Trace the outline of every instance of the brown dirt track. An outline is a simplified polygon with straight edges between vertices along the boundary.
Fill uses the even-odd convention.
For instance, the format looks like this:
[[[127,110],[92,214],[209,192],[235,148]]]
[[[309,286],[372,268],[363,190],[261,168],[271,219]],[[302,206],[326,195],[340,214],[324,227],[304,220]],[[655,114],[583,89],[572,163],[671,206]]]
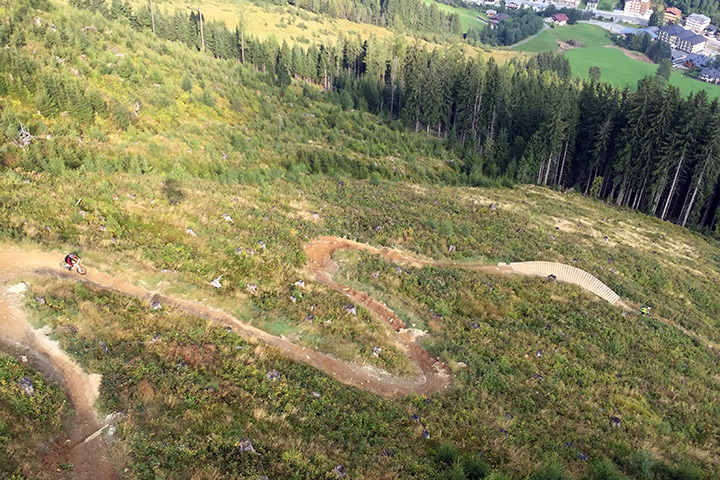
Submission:
[[[120,478],[112,467],[104,438],[100,436],[88,442],[84,440],[103,426],[93,406],[99,394],[100,375],[87,375],[56,343],[51,341],[42,333],[33,329],[27,321],[25,313],[21,307],[20,294],[7,293],[8,282],[17,281],[32,274],[36,269],[51,265],[58,265],[63,255],[21,250],[14,247],[3,246],[0,250],[0,348],[14,355],[25,355],[32,366],[49,378],[62,384],[75,412],[73,429],[67,438],[60,439],[50,446],[50,453],[43,460],[51,469],[62,463],[72,464],[76,478],[105,480]],[[63,271],[59,267],[55,267],[59,273]]]
[[[396,376],[371,367],[345,362],[301,346],[252,326],[221,310],[196,302],[158,294],[92,269],[84,277],[66,271],[57,266],[63,254],[34,251],[6,245],[0,246],[0,347],[14,354],[28,356],[35,368],[63,385],[75,410],[75,424],[69,438],[69,444],[58,449],[73,466],[77,479],[119,479],[112,467],[103,435],[84,443],[87,437],[104,425],[93,408],[99,392],[100,375],[88,375],[53,342],[40,332],[32,329],[21,306],[20,294],[5,293],[9,285],[33,276],[41,275],[61,277],[150,302],[157,301],[166,306],[231,327],[237,333],[252,342],[260,342],[277,347],[288,358],[311,365],[347,385],[361,388],[385,397],[393,397],[411,394],[429,394],[447,389],[453,382],[448,366],[431,355],[415,342],[413,332],[384,304],[372,299],[367,293],[355,290],[335,281],[332,274],[338,269],[331,256],[338,250],[352,248],[377,254],[399,264],[415,267],[429,265],[464,268],[501,273],[513,273],[509,267],[437,262],[389,248],[376,248],[369,245],[335,237],[321,237],[304,246],[308,261],[305,269],[318,281],[342,293],[372,313],[394,331],[397,344],[409,357],[416,370],[412,376]]]
[[[31,327],[22,308],[20,294],[5,293],[9,285],[30,277],[40,275],[61,277],[147,301],[157,301],[164,305],[232,327],[235,332],[251,341],[256,341],[277,347],[288,357],[296,361],[305,363],[321,370],[344,384],[364,389],[385,397],[392,397],[410,394],[428,394],[444,390],[452,383],[452,377],[446,365],[430,355],[415,343],[410,332],[403,330],[405,326],[390,309],[366,295],[349,289],[333,281],[330,271],[320,267],[333,265],[326,248],[312,249],[313,243],[309,247],[309,267],[319,281],[345,293],[395,329],[397,342],[416,367],[416,373],[411,376],[395,376],[371,367],[347,363],[324,354],[297,345],[242,322],[235,317],[218,309],[195,302],[157,294],[89,268],[86,277],[65,271],[58,266],[63,254],[27,250],[5,245],[0,251],[0,292],[0,345],[7,351],[16,355],[26,355],[36,369],[62,384],[75,411],[75,424],[67,445],[58,446],[53,454],[63,462],[72,463],[77,479],[119,479],[111,464],[104,438],[99,436],[87,442],[83,441],[103,426],[94,408],[99,392],[100,379],[98,375],[88,375],[54,342]],[[399,262],[413,263],[395,250],[373,250]]]

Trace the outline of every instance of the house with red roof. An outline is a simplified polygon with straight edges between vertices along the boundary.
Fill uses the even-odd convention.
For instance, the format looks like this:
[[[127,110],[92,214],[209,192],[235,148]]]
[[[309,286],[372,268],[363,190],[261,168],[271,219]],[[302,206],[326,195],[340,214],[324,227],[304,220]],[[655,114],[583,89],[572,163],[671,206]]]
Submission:
[[[557,13],[559,14],[553,14],[551,18],[552,18],[553,23],[557,25],[562,26],[566,25],[569,19],[569,18],[566,14],[562,13]]]
[[[669,7],[664,10],[664,18],[666,22],[676,22],[682,18],[682,12],[679,8],[675,7]]]

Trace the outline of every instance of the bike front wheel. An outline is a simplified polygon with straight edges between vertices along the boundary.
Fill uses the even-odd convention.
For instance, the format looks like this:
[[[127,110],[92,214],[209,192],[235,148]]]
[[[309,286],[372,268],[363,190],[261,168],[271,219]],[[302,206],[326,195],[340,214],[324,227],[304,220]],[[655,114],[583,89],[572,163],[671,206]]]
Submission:
[[[87,270],[83,267],[79,265],[78,265],[76,269],[78,274],[83,275],[85,275],[87,272]]]

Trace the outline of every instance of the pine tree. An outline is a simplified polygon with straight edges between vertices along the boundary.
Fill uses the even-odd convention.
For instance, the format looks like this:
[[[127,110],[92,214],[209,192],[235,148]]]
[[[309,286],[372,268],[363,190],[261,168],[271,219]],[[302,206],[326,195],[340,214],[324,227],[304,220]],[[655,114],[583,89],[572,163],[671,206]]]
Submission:
[[[660,64],[655,75],[662,78],[667,81],[670,77],[672,65],[669,59],[664,59]]]
[[[457,118],[456,122],[461,143],[463,147],[469,138],[474,143],[478,135],[478,125],[482,104],[485,83],[484,66],[479,60],[477,60],[466,63],[464,70],[459,76],[457,88]]]
[[[187,74],[183,76],[181,83],[181,89],[186,92],[191,93],[193,87],[193,83],[190,77]]]
[[[72,89],[70,104],[68,109],[72,116],[80,122],[84,124],[92,123],[94,118],[94,113],[92,105],[86,96],[77,87]]]
[[[517,166],[515,178],[519,183],[541,183],[542,177],[542,167],[544,163],[546,154],[545,143],[542,133],[538,130],[531,138]]]
[[[320,58],[320,52],[317,47],[313,43],[307,50],[300,72],[301,77],[306,79],[314,83],[318,82],[320,78],[318,74],[319,70]]]
[[[670,208],[680,193],[681,184],[685,179],[688,169],[688,167],[692,160],[691,152],[691,147],[693,140],[693,133],[695,126],[695,116],[686,106],[682,109],[678,126],[672,134],[667,150],[670,166],[669,170],[671,178],[665,198],[660,213],[660,218],[665,220],[670,212]]]
[[[615,202],[619,205],[628,205],[633,197],[633,193],[637,194],[637,189],[643,190],[645,181],[650,168],[651,160],[660,138],[655,137],[650,128],[650,122],[657,110],[658,100],[661,96],[660,86],[649,77],[640,81],[636,92],[628,98],[628,111],[626,121],[621,140],[622,150],[615,163],[614,168],[620,188]]]
[[[674,162],[674,151],[677,145],[677,136],[669,130],[681,120],[681,101],[679,92],[675,87],[670,87],[663,93],[663,100],[658,114],[654,120],[654,131],[661,135],[661,142],[655,152],[654,170],[651,185],[651,212],[656,215],[662,197],[670,180],[671,168]]]
[[[422,78],[426,75],[427,66],[427,62],[425,58],[427,52],[418,47],[409,50],[404,66],[402,78],[405,92],[405,107],[404,112],[409,124],[414,124],[415,132],[419,131],[421,119],[421,106],[423,98]]]
[[[36,108],[46,117],[53,117],[57,115],[60,110],[57,99],[54,94],[53,90],[49,90],[43,86],[36,95]]]
[[[279,88],[284,89],[290,85],[292,81],[286,64],[283,60],[279,60],[276,66],[276,84]]]
[[[367,43],[366,53],[364,59],[366,73],[373,78],[379,83],[384,84],[386,72],[390,56],[386,42],[379,42],[375,36],[371,36]]]
[[[691,194],[681,213],[681,224],[684,228],[692,215],[695,224],[700,213],[696,206],[698,205],[702,206],[712,191],[714,184],[712,183],[713,179],[717,179],[720,171],[720,127],[720,121],[718,121],[717,116],[713,116],[710,125],[715,129],[709,135],[708,141],[703,147],[700,153],[700,157],[691,180],[690,186]]]
[[[648,26],[656,26],[661,27],[665,25],[664,16],[664,11],[660,8],[656,8],[651,15],[648,21]]]

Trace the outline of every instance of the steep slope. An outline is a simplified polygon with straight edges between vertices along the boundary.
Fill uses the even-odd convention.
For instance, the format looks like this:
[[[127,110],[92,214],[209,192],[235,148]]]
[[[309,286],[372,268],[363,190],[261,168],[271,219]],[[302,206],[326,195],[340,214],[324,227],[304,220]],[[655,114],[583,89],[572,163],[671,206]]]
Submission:
[[[46,324],[73,362],[104,377],[95,407],[103,414],[123,411],[110,454],[128,478],[195,477],[337,478],[336,465],[343,464],[353,478],[469,478],[489,468],[519,476],[561,468],[575,476],[611,475],[700,478],[718,476],[718,367],[720,250],[715,239],[574,192],[536,187],[468,188],[469,180],[490,183],[483,174],[499,166],[486,154],[472,170],[465,160],[475,156],[449,133],[447,138],[405,130],[414,118],[389,119],[370,114],[351,97],[297,81],[284,88],[278,72],[214,58],[135,30],[127,23],[76,9],[48,9],[36,0],[30,5],[3,6],[1,97],[0,239],[20,250],[78,250],[103,288],[122,278],[122,290],[142,300],[60,278],[31,278],[26,307],[35,325]],[[569,85],[552,70],[488,67],[478,79],[496,79],[482,107],[500,115],[530,98],[553,105],[546,89]],[[495,265],[528,261],[561,263],[585,271],[624,299],[625,311],[562,281],[494,274]],[[318,257],[305,246],[326,235],[339,244],[371,245],[380,250],[341,249]],[[394,322],[429,332],[423,339],[401,338],[385,323],[392,310]],[[417,363],[434,373],[453,372],[426,387],[413,384]],[[540,134],[525,157],[522,141],[505,146],[520,157],[541,162]],[[302,362],[306,351],[339,367],[328,375]],[[275,346],[246,342],[233,331],[253,332]],[[160,293],[169,308],[151,309],[150,294]],[[210,307],[226,321],[232,332],[209,320]],[[356,316],[347,310],[347,294],[352,295]],[[640,305],[652,306],[650,316],[639,316]],[[522,125],[537,120],[528,108]],[[391,379],[404,388],[382,390]],[[442,86],[443,69],[430,79]],[[409,360],[405,347],[420,354]]]

